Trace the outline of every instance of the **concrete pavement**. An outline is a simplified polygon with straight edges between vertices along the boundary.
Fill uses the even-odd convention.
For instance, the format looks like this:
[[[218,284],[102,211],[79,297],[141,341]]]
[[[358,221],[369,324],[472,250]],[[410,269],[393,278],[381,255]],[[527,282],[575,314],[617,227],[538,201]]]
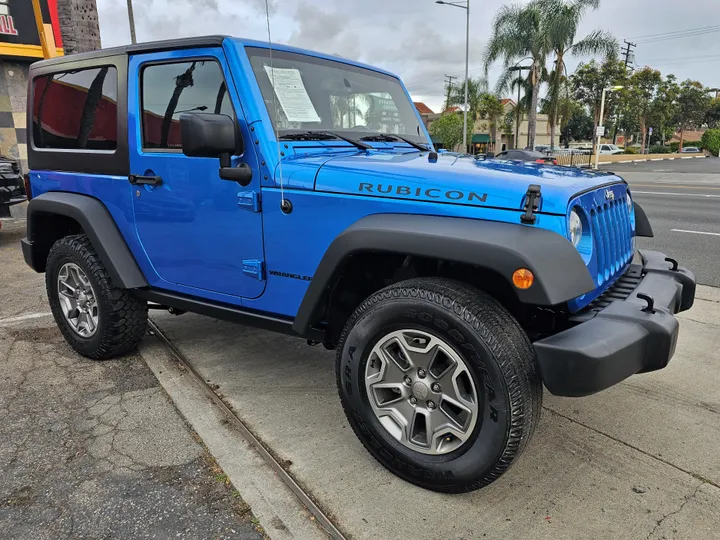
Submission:
[[[182,418],[150,370],[138,354],[107,362],[95,362],[80,357],[65,343],[48,312],[43,278],[26,267],[17,244],[24,233],[24,222],[5,221],[0,237],[0,428],[0,536],[3,540],[26,539],[30,540],[92,538],[182,538],[203,540],[214,538],[262,539],[250,508],[226,482],[226,476]]]
[[[334,353],[309,347],[303,341],[188,314],[178,318],[161,312],[153,318],[192,364],[271,450],[288,464],[289,470],[331,516],[348,537],[360,539],[401,538],[575,539],[580,538],[647,539],[676,538],[720,538],[720,405],[720,372],[718,368],[720,297],[716,289],[701,288],[696,306],[681,318],[681,333],[677,353],[667,370],[636,376],[610,390],[582,400],[547,396],[538,432],[518,462],[505,476],[489,487],[468,495],[448,496],[428,492],[399,480],[376,463],[357,441],[342,413],[335,386]]]

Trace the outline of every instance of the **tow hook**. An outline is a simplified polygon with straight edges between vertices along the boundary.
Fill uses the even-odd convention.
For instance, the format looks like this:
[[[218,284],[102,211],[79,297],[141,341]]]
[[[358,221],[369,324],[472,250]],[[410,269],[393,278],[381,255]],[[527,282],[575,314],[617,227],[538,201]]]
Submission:
[[[678,262],[674,259],[669,257],[665,257],[664,261],[669,262],[673,265],[672,266],[671,270],[673,271],[677,271],[678,269]]]
[[[646,301],[647,306],[641,310],[644,312],[653,314],[655,313],[654,306],[654,300],[652,296],[642,293],[638,293],[637,296],[639,298]]]

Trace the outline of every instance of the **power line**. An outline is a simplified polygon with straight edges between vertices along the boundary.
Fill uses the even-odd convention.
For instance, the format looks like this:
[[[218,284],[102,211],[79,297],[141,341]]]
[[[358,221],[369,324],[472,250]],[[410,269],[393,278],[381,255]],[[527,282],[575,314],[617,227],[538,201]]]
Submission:
[[[639,44],[644,44],[655,43],[678,39],[690,37],[695,37],[720,32],[720,26],[708,27],[700,29],[691,30],[672,33],[660,34],[655,37],[650,37],[641,39],[635,38]]]
[[[689,33],[700,32],[712,31],[716,31],[720,30],[720,25],[712,25],[714,26],[709,26],[690,29],[680,30],[669,32],[665,32],[640,36],[634,36],[627,39],[641,40],[651,39]]]

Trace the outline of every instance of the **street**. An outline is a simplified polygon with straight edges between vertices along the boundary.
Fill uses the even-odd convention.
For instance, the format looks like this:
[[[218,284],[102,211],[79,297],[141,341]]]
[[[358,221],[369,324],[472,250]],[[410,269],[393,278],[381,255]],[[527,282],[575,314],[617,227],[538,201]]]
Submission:
[[[642,205],[650,220],[655,237],[638,239],[638,247],[661,251],[676,259],[696,273],[699,283],[720,288],[720,269],[716,263],[720,250],[720,158],[686,160],[678,159],[670,161],[650,162],[606,166],[601,170],[610,170],[626,179],[630,185],[636,201]]]

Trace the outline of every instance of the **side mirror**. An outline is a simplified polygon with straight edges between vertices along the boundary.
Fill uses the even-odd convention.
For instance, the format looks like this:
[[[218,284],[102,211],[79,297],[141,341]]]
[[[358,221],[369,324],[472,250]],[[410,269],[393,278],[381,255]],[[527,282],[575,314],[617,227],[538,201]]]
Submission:
[[[181,139],[183,152],[185,156],[219,158],[220,162],[219,176],[224,179],[237,182],[246,187],[252,179],[252,170],[246,163],[236,167],[232,167],[230,159],[232,155],[243,153],[243,143],[242,138],[237,132],[235,121],[227,115],[215,114],[185,113],[180,116]]]
[[[485,156],[486,159],[493,159],[495,157],[495,153],[493,152],[487,152]]]

